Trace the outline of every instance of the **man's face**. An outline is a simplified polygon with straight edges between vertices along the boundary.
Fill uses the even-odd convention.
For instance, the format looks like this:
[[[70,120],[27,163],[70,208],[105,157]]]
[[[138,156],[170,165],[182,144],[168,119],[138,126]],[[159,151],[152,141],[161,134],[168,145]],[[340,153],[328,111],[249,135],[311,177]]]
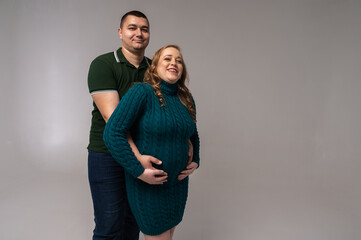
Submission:
[[[126,49],[131,52],[133,52],[144,51],[145,49],[148,45],[150,37],[149,29],[149,25],[146,19],[144,18],[128,15],[123,23],[123,27],[118,29],[119,36],[122,41],[122,47]]]

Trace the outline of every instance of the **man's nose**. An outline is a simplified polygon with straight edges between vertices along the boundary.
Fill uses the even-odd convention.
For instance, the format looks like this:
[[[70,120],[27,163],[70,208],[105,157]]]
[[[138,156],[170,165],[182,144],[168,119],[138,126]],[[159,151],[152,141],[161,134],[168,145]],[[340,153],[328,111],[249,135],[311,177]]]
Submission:
[[[142,32],[140,28],[137,28],[136,33],[137,36],[142,36]]]

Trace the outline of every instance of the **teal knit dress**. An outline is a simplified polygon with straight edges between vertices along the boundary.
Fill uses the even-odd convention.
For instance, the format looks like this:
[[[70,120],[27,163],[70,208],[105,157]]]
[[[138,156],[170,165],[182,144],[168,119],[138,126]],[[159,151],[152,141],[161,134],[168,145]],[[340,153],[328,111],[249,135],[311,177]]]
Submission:
[[[142,232],[148,235],[158,235],[172,228],[180,223],[183,217],[188,193],[188,177],[181,181],[176,178],[187,165],[188,157],[188,138],[192,142],[194,150],[193,161],[199,164],[199,138],[196,126],[185,106],[180,101],[177,94],[177,83],[172,85],[162,80],[161,89],[166,105],[162,107],[151,86],[145,83],[137,83],[124,95],[119,104],[107,123],[103,135],[104,141],[111,154],[119,164],[123,166],[125,170],[127,195],[131,209]],[[153,165],[157,168],[161,169],[168,173],[168,181],[161,185],[150,185],[137,178],[143,173],[144,169],[133,153],[131,149],[126,136],[130,131],[133,139],[141,154],[154,156],[162,161],[162,165]]]

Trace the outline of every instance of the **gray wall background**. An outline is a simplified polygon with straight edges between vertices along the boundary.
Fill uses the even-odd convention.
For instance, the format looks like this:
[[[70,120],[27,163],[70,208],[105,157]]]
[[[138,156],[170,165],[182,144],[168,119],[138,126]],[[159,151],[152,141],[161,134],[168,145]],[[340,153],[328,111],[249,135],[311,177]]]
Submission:
[[[0,173],[0,239],[14,240],[21,239],[90,239],[93,226],[91,199],[87,179],[87,145],[92,100],[88,93],[86,82],[90,61],[100,54],[115,50],[120,44],[116,31],[121,15],[130,10],[138,9],[146,13],[151,23],[151,41],[146,55],[151,57],[156,50],[167,43],[176,43],[181,46],[190,74],[190,87],[197,101],[199,131],[201,136],[201,168],[192,176],[188,203],[184,219],[176,232],[175,239],[189,239],[302,240],[306,239],[329,240],[358,240],[361,236],[361,107],[361,0],[255,0],[223,1],[209,0],[195,1],[153,0],[95,1],[1,0],[0,9],[1,132],[0,137],[1,164]]]

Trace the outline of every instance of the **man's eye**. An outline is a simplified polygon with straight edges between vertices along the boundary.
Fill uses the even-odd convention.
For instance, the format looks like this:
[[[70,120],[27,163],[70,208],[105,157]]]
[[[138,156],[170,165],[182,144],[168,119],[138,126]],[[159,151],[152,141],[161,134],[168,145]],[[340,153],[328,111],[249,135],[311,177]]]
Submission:
[[[137,29],[133,27],[128,29],[131,30],[133,31]]]
[[[148,33],[150,31],[147,29],[142,29],[143,32]]]

